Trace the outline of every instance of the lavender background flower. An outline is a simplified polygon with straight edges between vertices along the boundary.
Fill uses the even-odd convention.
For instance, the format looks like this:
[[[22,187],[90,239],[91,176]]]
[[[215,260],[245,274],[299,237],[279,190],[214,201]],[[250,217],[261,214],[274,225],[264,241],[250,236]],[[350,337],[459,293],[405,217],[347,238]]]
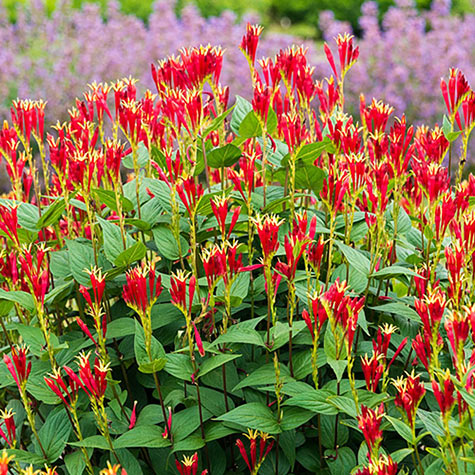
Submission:
[[[4,9],[0,7],[0,119],[8,119],[11,100],[17,97],[48,100],[46,119],[50,124],[67,118],[67,110],[92,81],[111,81],[129,74],[140,79],[139,88],[153,88],[150,72],[150,64],[187,46],[211,43],[220,45],[226,49],[222,82],[230,86],[232,94],[249,95],[249,74],[247,64],[238,47],[247,22],[258,22],[257,18],[245,17],[238,21],[233,13],[225,12],[218,17],[202,18],[194,5],[187,4],[179,17],[175,12],[175,2],[171,0],[157,0],[147,25],[134,16],[121,13],[117,2],[109,2],[104,20],[99,5],[86,3],[81,10],[73,9],[70,0],[60,0],[52,15],[48,16],[41,0],[33,0],[19,10],[16,24],[9,23]],[[449,16],[450,4],[448,0],[434,0],[432,10],[419,14],[415,9],[411,0],[397,0],[396,5],[387,12],[380,25],[376,3],[364,3],[361,24],[363,35],[358,41],[361,53],[359,61],[350,73],[346,83],[347,103],[351,111],[357,111],[359,94],[363,92],[369,102],[373,96],[395,105],[398,115],[405,111],[411,121],[432,123],[440,122],[444,109],[439,87],[440,78],[448,73],[449,67],[460,67],[471,82],[475,84],[475,15]],[[262,38],[257,57],[273,55],[280,49],[294,43],[301,44],[301,39],[282,34],[269,33]],[[320,15],[320,26],[329,42],[339,32],[350,31],[350,25],[334,20],[331,11]],[[330,72],[320,46],[309,44],[309,61],[316,65],[316,76],[320,78]]]

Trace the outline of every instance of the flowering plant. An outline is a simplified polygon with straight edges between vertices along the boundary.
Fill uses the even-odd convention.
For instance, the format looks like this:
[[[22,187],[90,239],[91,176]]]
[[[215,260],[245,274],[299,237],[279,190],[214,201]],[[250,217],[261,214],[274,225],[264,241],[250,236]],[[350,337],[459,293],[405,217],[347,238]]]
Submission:
[[[439,85],[447,108],[441,127],[412,126],[389,105],[361,97],[359,118],[346,114],[344,89],[360,51],[348,33],[324,48],[333,75],[316,82],[304,47],[283,48],[273,59],[255,55],[262,28],[249,25],[239,46],[248,63],[253,93],[250,101],[239,96],[230,108],[228,88],[220,82],[224,51],[214,46],[186,49],[151,66],[155,91],[139,95],[133,78],[92,85],[69,112],[69,120],[47,131],[44,126],[45,102],[19,99],[12,104],[11,121],[0,130],[0,147],[11,181],[11,193],[0,200],[1,274],[0,302],[2,341],[0,436],[3,440],[0,473],[101,474],[347,473],[351,474],[468,473],[472,470],[475,348],[475,177],[464,173],[475,116],[475,94],[462,72],[453,68]]]

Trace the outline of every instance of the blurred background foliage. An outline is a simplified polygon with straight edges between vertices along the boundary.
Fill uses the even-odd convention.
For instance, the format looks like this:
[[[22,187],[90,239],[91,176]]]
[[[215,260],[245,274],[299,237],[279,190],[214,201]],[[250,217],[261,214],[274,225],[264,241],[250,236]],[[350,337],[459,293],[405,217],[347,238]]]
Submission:
[[[186,3],[194,3],[204,17],[211,17],[220,15],[225,10],[233,11],[240,18],[247,14],[257,14],[261,23],[273,31],[281,31],[307,38],[318,39],[321,35],[318,27],[319,13],[328,10],[333,12],[336,20],[349,22],[358,35],[360,31],[358,20],[361,14],[361,6],[365,0],[222,0],[179,0],[175,3],[178,16]],[[122,12],[135,15],[146,22],[153,10],[154,0],[118,0]],[[457,14],[475,13],[475,0],[452,0],[452,13]],[[2,0],[11,20],[15,21],[16,6],[21,3],[26,3],[30,0]],[[394,0],[376,0],[381,17],[394,4]],[[79,8],[85,3],[95,2],[102,5],[105,11],[107,0],[73,0],[74,7]],[[422,11],[430,8],[432,0],[415,0],[416,7]],[[48,9],[51,13],[59,0],[45,0]]]

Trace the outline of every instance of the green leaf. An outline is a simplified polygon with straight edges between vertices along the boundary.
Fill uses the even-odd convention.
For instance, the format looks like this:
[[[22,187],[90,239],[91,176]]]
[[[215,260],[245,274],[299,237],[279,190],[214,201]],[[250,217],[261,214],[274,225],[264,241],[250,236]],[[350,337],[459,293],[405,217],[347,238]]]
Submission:
[[[67,443],[71,430],[71,426],[64,409],[58,411],[54,411],[49,414],[45,422],[38,433],[43,448],[50,463],[54,463],[61,455]],[[35,439],[35,452],[39,455],[43,454]]]
[[[393,265],[381,269],[371,274],[370,277],[377,279],[381,279],[392,278],[401,275],[403,275],[415,277],[419,277],[419,275],[411,269],[397,265]]]
[[[228,362],[233,360],[242,356],[243,355],[237,354],[218,354],[220,355],[213,356],[206,359],[200,367],[197,377],[198,378],[203,376],[217,368],[220,367]]]
[[[86,271],[95,266],[94,254],[91,242],[89,241],[81,241],[77,240],[66,240],[66,245],[68,249],[69,264],[71,272],[75,280],[80,284],[89,287],[91,284],[89,275]]]
[[[236,94],[236,101],[230,123],[230,128],[234,134],[239,135],[239,129],[242,122],[249,112],[252,111],[252,107],[251,103],[242,97]]]
[[[65,209],[65,202],[63,197],[57,199],[42,212],[42,215],[36,223],[36,227],[40,229],[50,226],[54,225],[60,218]]]
[[[263,340],[260,334],[253,328],[237,327],[232,326],[226,333],[219,336],[213,343],[213,345],[218,345],[224,343],[232,343],[251,344],[264,347],[265,345]]]
[[[335,243],[339,248],[346,258],[351,266],[352,266],[358,271],[367,277],[369,275],[370,263],[369,259],[360,251],[351,247],[346,245],[340,241],[335,241]]]
[[[68,475],[82,475],[84,471],[86,465],[84,460],[84,456],[81,450],[77,450],[73,452],[66,455],[64,459]]]
[[[97,219],[103,231],[104,252],[107,259],[112,263],[114,263],[124,250],[124,246],[121,233],[120,227],[113,223],[97,216]],[[133,238],[126,233],[125,237],[126,243],[125,249],[126,249],[132,246],[137,242]]]
[[[414,440],[413,439],[411,428],[404,422],[403,421],[387,415],[385,415],[386,418],[391,424],[398,434],[402,437],[408,442],[412,444]]]
[[[135,329],[134,348],[136,360],[139,367],[139,371],[150,374],[160,371],[163,369],[167,361],[166,355],[162,345],[153,335],[151,335],[150,348],[150,355],[147,352],[144,329],[136,319],[135,322]]]
[[[262,136],[262,129],[261,124],[257,116],[252,109],[244,118],[239,127],[239,136],[247,139],[253,137]]]
[[[319,414],[330,415],[335,415],[339,412],[335,405],[331,404],[328,399],[330,397],[335,394],[327,390],[323,389],[316,390],[312,389],[313,390],[305,390],[285,401],[284,405],[300,407]]]
[[[210,125],[205,129],[202,135],[203,138],[206,138],[210,132],[217,130],[221,125],[224,121],[225,119],[231,112],[235,108],[236,104],[231,107],[218,116],[214,118]]]
[[[104,204],[113,211],[118,212],[117,200],[115,191],[110,190],[106,190],[101,188],[97,188],[92,190],[96,198],[99,203]],[[132,202],[123,195],[119,194],[119,201],[121,205],[122,211],[129,212],[133,210],[134,206]]]
[[[356,409],[354,400],[350,397],[334,395],[328,398],[328,401],[336,407],[341,413],[345,413],[351,417],[356,418],[357,412],[356,414]]]
[[[92,435],[94,436],[87,437],[80,441],[73,442],[69,442],[69,445],[78,447],[93,448],[97,448],[103,450],[110,450],[110,447],[105,437],[101,435]]]
[[[234,164],[238,161],[242,154],[240,148],[230,143],[222,147],[216,148],[211,150],[207,155],[207,162],[209,167],[217,169],[219,168],[232,166]]]
[[[271,385],[275,384],[276,380],[275,369],[273,363],[267,363],[259,367],[249,375],[242,380],[233,388],[233,392],[246,387],[265,386]],[[290,372],[285,365],[281,365],[281,374],[280,378],[281,382],[290,382],[295,380],[290,377]]]
[[[257,429],[270,434],[277,434],[281,432],[279,425],[271,410],[264,404],[256,402],[252,402],[240,406],[217,418],[219,420],[229,423],[237,424],[244,427],[244,428]]]
[[[307,144],[302,147],[297,154],[296,159],[312,163],[325,151],[333,149],[334,147],[331,141],[327,136],[322,141],[313,143]]]
[[[180,235],[181,254],[180,249],[173,233],[167,225],[160,225],[153,228],[152,231],[155,243],[160,254],[167,259],[174,261],[179,259],[187,254],[189,250],[189,243]]]
[[[409,319],[414,321],[418,323],[422,323],[421,322],[420,318],[417,312],[410,307],[402,303],[398,302],[391,302],[386,304],[378,306],[370,307],[370,308],[379,312],[385,312],[394,314],[409,318]]]
[[[442,128],[444,135],[449,142],[454,142],[462,133],[462,131],[455,132],[453,129],[452,125],[446,115],[444,115],[443,122],[443,126]]]
[[[32,295],[26,292],[22,291],[7,291],[3,289],[0,289],[0,300],[3,300],[17,303],[30,313],[34,313],[35,307],[34,300]]]
[[[356,457],[353,451],[348,447],[339,447],[338,451],[332,450],[326,450],[325,455],[330,472],[333,475],[350,475],[350,474],[357,464]]]
[[[164,368],[166,372],[175,377],[187,381],[191,381],[191,376],[194,372],[192,364],[188,355],[182,354],[166,354],[167,361]]]
[[[298,407],[284,407],[282,412],[283,414],[280,424],[282,431],[288,431],[302,426],[308,422],[311,418],[315,416],[314,412]]]
[[[147,425],[143,425],[137,426],[122,435],[114,441],[114,449],[141,447],[154,448],[160,448],[169,447],[171,444],[168,438],[164,438],[162,435],[162,431],[158,426],[149,424]]]
[[[295,181],[295,187],[298,189],[306,189],[311,190],[318,196],[323,186],[323,182],[325,178],[325,172],[320,168],[312,164],[307,163],[303,162],[297,162],[296,166]]]
[[[412,453],[413,453],[414,449],[410,448],[403,448],[391,453],[391,458],[398,464],[402,462],[406,457]]]
[[[17,213],[19,226],[33,232],[38,231],[37,223],[40,218],[40,215],[38,207],[30,203],[21,203],[18,208]]]
[[[9,455],[14,455],[16,461],[39,466],[44,466],[45,460],[43,457],[27,451],[18,449],[8,449],[7,451]]]
[[[145,167],[148,163],[150,159],[149,151],[143,142],[140,142],[138,147],[136,160],[138,168]],[[134,161],[133,154],[131,153],[122,159],[122,164],[125,168],[134,169]]]
[[[120,253],[115,260],[114,264],[119,267],[124,267],[128,266],[137,261],[145,257],[147,249],[145,245],[141,242],[136,242],[135,244]]]

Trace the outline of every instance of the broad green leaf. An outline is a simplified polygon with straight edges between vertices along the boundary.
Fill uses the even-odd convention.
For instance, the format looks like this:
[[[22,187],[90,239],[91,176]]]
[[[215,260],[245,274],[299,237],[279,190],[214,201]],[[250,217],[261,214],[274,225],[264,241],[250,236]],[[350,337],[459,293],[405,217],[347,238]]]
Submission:
[[[162,435],[162,431],[157,425],[141,425],[135,427],[122,435],[114,441],[114,447],[115,449],[139,447],[156,448],[160,448],[169,447],[171,444],[168,438],[164,438]]]
[[[207,162],[209,167],[217,169],[224,167],[228,167],[233,165],[238,161],[242,154],[240,148],[230,143],[222,147],[213,149],[207,153]]]
[[[101,435],[95,435],[84,438],[82,441],[71,442],[67,443],[72,446],[90,448],[97,448],[103,450],[110,450],[110,447],[105,437]]]
[[[126,267],[137,261],[142,259],[145,257],[147,249],[145,245],[141,242],[137,242],[129,247],[118,255],[114,262],[115,265],[119,267]]]
[[[107,259],[113,264],[123,251],[130,247],[134,245],[136,241],[126,233],[125,236],[125,249],[120,227],[118,225],[97,216],[97,219],[103,231],[104,252]]]
[[[322,389],[316,390],[313,389],[304,391],[292,397],[284,402],[284,405],[300,407],[311,411],[315,413],[329,415],[335,415],[338,413],[338,409],[328,401],[328,398],[334,394],[327,390]]]
[[[332,450],[326,450],[325,453],[326,458],[331,475],[350,475],[352,471],[357,464],[356,457],[353,451],[348,447],[339,447],[338,451]]]
[[[401,420],[395,418],[387,415],[385,415],[386,418],[391,424],[398,434],[402,437],[408,442],[412,444],[413,442],[413,437],[411,429],[406,423]]]
[[[340,241],[335,241],[335,243],[339,248],[346,258],[351,266],[364,275],[369,276],[370,262],[367,256],[360,251],[351,247],[346,245]]]
[[[211,123],[203,132],[202,137],[205,138],[209,135],[209,133],[218,129],[224,121],[228,115],[232,112],[236,105],[234,105],[213,119]]]
[[[167,225],[160,225],[155,227],[154,227],[152,231],[155,243],[160,254],[165,258],[173,261],[185,256],[189,250],[189,244],[180,234],[180,241],[181,249],[180,249],[173,233]]]
[[[252,104],[248,101],[242,97],[236,94],[236,100],[235,104],[230,123],[230,128],[234,134],[239,135],[239,129],[242,122],[249,112],[252,111]]]
[[[104,204],[113,211],[118,212],[118,207],[116,193],[111,190],[106,190],[101,188],[97,188],[92,190],[96,198],[99,203]],[[134,206],[132,202],[123,195],[119,194],[118,198],[121,208],[123,212],[129,212],[133,210]]]
[[[191,376],[194,371],[189,356],[184,354],[167,354],[166,356],[167,360],[164,369],[164,371],[177,378],[187,381],[191,381]]]
[[[137,168],[141,168],[147,166],[150,159],[149,151],[143,142],[140,142],[137,150],[136,161]],[[126,168],[133,169],[135,168],[134,163],[134,158],[132,153],[131,153],[122,159],[122,165]]]
[[[393,265],[388,267],[383,268],[371,274],[370,277],[377,279],[381,279],[392,278],[400,275],[404,275],[414,277],[419,277],[419,275],[411,269],[397,265]]]
[[[237,424],[244,427],[244,428],[257,429],[270,434],[277,434],[281,432],[279,425],[271,410],[264,404],[256,402],[253,402],[242,405],[219,417],[216,419],[229,423]]]
[[[135,328],[134,349],[137,362],[140,371],[144,373],[154,373],[162,370],[167,362],[166,354],[160,342],[152,335],[151,338],[149,353],[147,351],[145,339],[144,329],[136,319],[135,321]]]
[[[233,360],[242,356],[243,355],[237,354],[218,354],[218,355],[207,358],[200,367],[197,377],[201,377],[212,371],[217,368],[220,367],[228,362]]]
[[[56,224],[60,218],[65,209],[65,202],[63,197],[57,199],[45,209],[42,210],[42,214],[37,223],[36,222],[36,227],[40,229]]]
[[[50,463],[54,463],[61,455],[67,443],[71,430],[71,425],[63,408],[59,411],[54,411],[49,414],[45,422],[38,433],[43,448]],[[35,439],[35,450],[38,455],[43,454]]]
[[[402,316],[402,317],[406,317],[418,323],[422,323],[421,322],[420,318],[417,312],[410,307],[402,303],[398,302],[391,302],[379,306],[369,307],[373,310],[380,312],[386,312]]]

